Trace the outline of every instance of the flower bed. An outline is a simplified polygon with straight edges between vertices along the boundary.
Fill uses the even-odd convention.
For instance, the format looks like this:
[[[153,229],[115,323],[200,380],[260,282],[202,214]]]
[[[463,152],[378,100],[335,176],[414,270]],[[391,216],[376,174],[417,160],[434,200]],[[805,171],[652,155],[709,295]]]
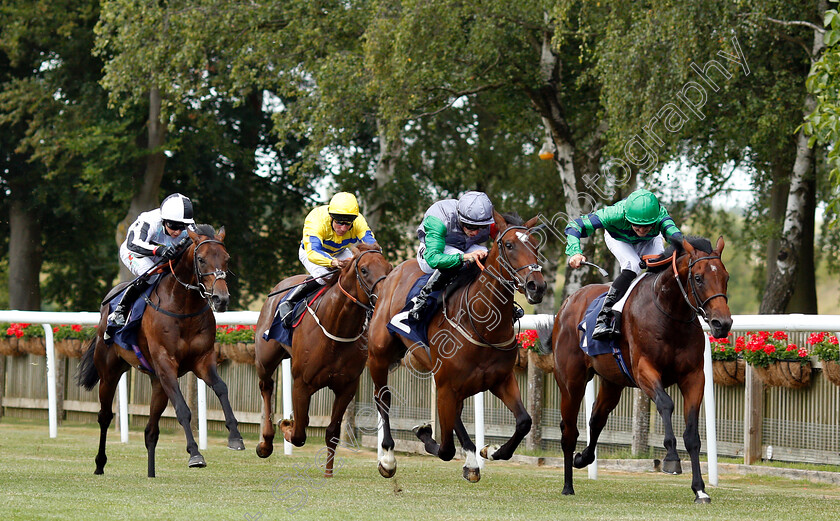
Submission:
[[[745,361],[753,367],[756,373],[767,385],[797,388],[808,386],[810,382],[811,369],[810,354],[807,350],[789,342],[788,335],[781,331],[771,332],[764,331],[756,333],[748,333],[745,347],[742,353]]]
[[[0,324],[0,330],[5,331],[5,338],[0,338],[0,354],[14,356],[27,353],[39,356],[46,356],[46,342],[42,324],[12,323],[10,324]],[[66,357],[81,357],[85,344],[96,335],[96,327],[67,324],[53,327],[54,346],[57,354]]]
[[[724,386],[732,386],[744,383],[746,364],[740,354],[746,345],[743,337],[738,337],[734,345],[730,340],[731,334],[724,338],[720,339],[709,336],[709,341],[711,346],[712,362],[712,370],[714,383]]]
[[[215,345],[218,361],[230,360],[237,363],[253,364],[255,359],[255,330],[256,326],[240,325],[233,326],[219,325],[216,329],[216,341]]]
[[[523,358],[527,355],[528,362],[521,365],[524,367],[529,363],[533,363],[537,367],[543,371],[548,373],[552,373],[554,369],[553,353],[543,354],[542,348],[538,334],[536,330],[527,330],[520,332],[517,336],[517,340],[521,348],[519,355]]]
[[[833,335],[823,332],[811,334],[807,342],[813,355],[817,356],[822,363],[823,369],[823,373],[827,379],[836,385],[840,386],[840,355],[840,346],[838,346],[838,339],[836,335]]]

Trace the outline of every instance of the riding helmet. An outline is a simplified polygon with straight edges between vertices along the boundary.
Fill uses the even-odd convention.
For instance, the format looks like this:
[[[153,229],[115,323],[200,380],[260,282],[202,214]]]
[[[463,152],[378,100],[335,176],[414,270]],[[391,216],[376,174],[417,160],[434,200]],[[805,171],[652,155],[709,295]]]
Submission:
[[[359,208],[357,200],[353,194],[346,192],[338,192],[331,199],[328,208],[328,213],[335,219],[345,221],[353,221],[359,214]]]
[[[193,207],[189,198],[179,193],[174,193],[165,198],[162,203],[160,209],[162,220],[179,222],[186,224],[194,224],[193,213]]]
[[[656,196],[648,190],[643,189],[639,189],[630,194],[627,198],[625,204],[625,218],[632,224],[640,226],[647,226],[655,223],[659,216],[660,210],[660,204]]]
[[[476,191],[468,191],[459,198],[457,205],[457,212],[462,223],[480,226],[490,225],[494,222],[493,211],[493,206],[489,198],[485,193]]]

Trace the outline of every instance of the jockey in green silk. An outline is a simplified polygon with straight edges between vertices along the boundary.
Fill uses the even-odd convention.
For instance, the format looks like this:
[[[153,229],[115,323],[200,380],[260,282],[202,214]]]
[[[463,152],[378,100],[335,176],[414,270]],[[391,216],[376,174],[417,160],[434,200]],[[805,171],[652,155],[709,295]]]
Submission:
[[[658,237],[662,236],[677,248],[681,248],[683,236],[673,220],[654,194],[644,189],[633,191],[626,199],[574,220],[567,225],[565,232],[567,241],[566,254],[569,258],[568,263],[573,268],[579,268],[586,259],[581,250],[580,239],[594,234],[595,230],[601,228],[605,229],[605,240],[608,248],[618,259],[621,272],[610,288],[596,322],[593,338],[606,339],[620,335],[620,319],[611,309],[624,295],[635,277],[641,272],[641,258],[646,255],[658,255],[664,251],[664,245]],[[609,324],[611,315],[615,319]]]

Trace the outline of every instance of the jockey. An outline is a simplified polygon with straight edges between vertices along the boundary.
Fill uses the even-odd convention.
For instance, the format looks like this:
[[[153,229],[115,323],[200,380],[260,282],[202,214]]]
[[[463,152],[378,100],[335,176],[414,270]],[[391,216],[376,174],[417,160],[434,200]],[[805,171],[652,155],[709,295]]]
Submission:
[[[591,236],[599,228],[604,228],[607,247],[619,261],[621,272],[612,284],[598,316],[592,337],[596,339],[608,339],[620,335],[619,317],[611,309],[624,295],[633,280],[641,271],[641,257],[648,255],[657,255],[664,252],[663,242],[659,240],[660,234],[676,248],[681,248],[683,236],[673,220],[654,194],[647,190],[641,189],[633,192],[625,199],[570,222],[565,229],[567,244],[565,252],[569,259],[569,267],[579,268],[586,259],[581,250],[580,238]],[[616,319],[608,326],[608,320],[611,315]]]
[[[409,313],[409,319],[417,323],[428,306],[428,298],[431,293],[444,288],[455,276],[463,265],[487,257],[488,249],[482,244],[490,238],[490,225],[494,223],[493,206],[487,195],[482,192],[468,191],[458,199],[449,199],[436,202],[425,212],[423,221],[416,231],[420,242],[417,255],[418,264],[423,272],[432,274],[418,295],[412,299],[413,306]]]
[[[137,278],[128,286],[113,313],[108,316],[108,321],[119,327],[124,326],[130,306],[147,287],[146,277],[141,277],[151,268],[163,260],[171,259],[178,254],[178,243],[187,236],[186,226],[194,224],[192,203],[188,197],[178,193],[174,193],[165,198],[161,204],[160,208],[141,213],[128,230],[126,238],[120,247],[120,259]]]
[[[354,195],[346,192],[339,192],[332,197],[329,204],[316,207],[306,217],[303,230],[303,236],[299,251],[299,259],[306,269],[313,277],[292,289],[286,298],[278,307],[277,313],[287,327],[291,326],[291,315],[296,303],[320,286],[326,284],[328,275],[334,271],[330,268],[343,268],[353,256],[349,248],[360,242],[371,244],[376,242],[372,232],[364,218],[360,213],[358,203]]]

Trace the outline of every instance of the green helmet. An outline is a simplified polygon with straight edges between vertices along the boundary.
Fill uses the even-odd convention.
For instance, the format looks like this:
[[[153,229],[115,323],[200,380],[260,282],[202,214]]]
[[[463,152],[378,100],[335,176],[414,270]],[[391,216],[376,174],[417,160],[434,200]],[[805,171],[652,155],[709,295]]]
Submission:
[[[660,212],[660,204],[656,196],[648,190],[640,189],[630,194],[627,198],[625,204],[625,218],[632,224],[643,226],[647,226],[656,222]]]

